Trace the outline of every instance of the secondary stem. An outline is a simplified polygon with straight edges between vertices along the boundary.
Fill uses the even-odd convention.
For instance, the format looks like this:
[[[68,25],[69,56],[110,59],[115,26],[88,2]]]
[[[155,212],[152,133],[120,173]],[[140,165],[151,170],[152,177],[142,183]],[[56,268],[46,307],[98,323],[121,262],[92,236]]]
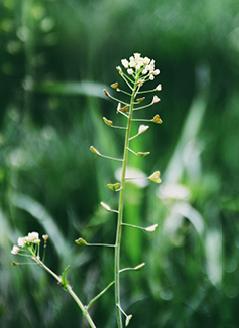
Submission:
[[[91,328],[96,328],[96,327],[89,313],[86,308],[78,297],[74,292],[69,284],[68,283],[65,287],[69,293],[73,298],[82,311],[83,314],[86,318]],[[30,249],[29,249],[33,256],[32,259],[48,272],[51,275],[57,280],[60,285],[62,281],[62,279],[53,272],[40,260],[35,256],[34,252]]]
[[[133,91],[131,97],[128,120],[125,137],[124,151],[123,160],[120,195],[119,194],[118,216],[117,227],[115,245],[115,260],[114,267],[115,289],[115,300],[117,316],[117,322],[118,328],[122,328],[122,317],[120,307],[120,283],[119,279],[120,273],[119,275],[120,267],[120,251],[121,233],[123,213],[123,201],[124,195],[125,179],[127,162],[128,154],[129,140],[133,109],[133,103],[137,89],[136,82]]]

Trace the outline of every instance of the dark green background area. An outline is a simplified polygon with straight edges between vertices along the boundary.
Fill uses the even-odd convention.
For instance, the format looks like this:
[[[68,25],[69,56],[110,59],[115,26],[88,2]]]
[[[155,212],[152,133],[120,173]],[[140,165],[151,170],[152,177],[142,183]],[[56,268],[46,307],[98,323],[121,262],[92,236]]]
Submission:
[[[116,104],[105,97],[102,90],[106,88],[116,97],[122,96],[108,87],[117,80],[121,89],[127,89],[116,68],[122,58],[128,58],[135,52],[156,60],[156,67],[162,72],[154,81],[146,83],[150,89],[162,83],[161,102],[136,114],[140,118],[150,118],[159,113],[163,121],[162,125],[152,124],[147,131],[132,142],[134,151],[150,151],[150,156],[139,158],[130,153],[129,165],[142,171],[147,176],[160,169],[163,182],[161,186],[152,183],[142,189],[129,182],[126,189],[124,222],[145,226],[159,223],[158,229],[152,233],[123,227],[121,268],[134,267],[143,262],[145,266],[137,272],[122,273],[121,285],[122,306],[126,313],[133,315],[129,327],[146,328],[238,328],[239,277],[238,273],[239,239],[239,143],[239,1],[227,0],[161,0],[101,0],[1,0],[0,5],[0,326],[4,328],[20,327],[88,327],[80,311],[69,295],[41,268],[34,266],[11,266],[12,261],[24,262],[24,258],[14,257],[10,252],[18,237],[33,231],[49,235],[45,264],[59,275],[70,265],[67,278],[85,305],[113,280],[113,249],[79,246],[74,239],[81,237],[90,242],[114,243],[116,223],[115,214],[106,212],[100,205],[101,200],[113,208],[117,207],[118,195],[107,188],[107,184],[116,182],[115,172],[119,167],[118,163],[94,156],[88,149],[92,144],[103,154],[121,158],[123,147],[123,132],[106,127],[102,119],[103,115],[118,125],[126,124],[124,118],[116,114]],[[113,287],[92,306],[91,313],[98,328],[116,328]],[[134,123],[133,132],[137,133],[138,123]],[[145,102],[152,101],[148,95]]]

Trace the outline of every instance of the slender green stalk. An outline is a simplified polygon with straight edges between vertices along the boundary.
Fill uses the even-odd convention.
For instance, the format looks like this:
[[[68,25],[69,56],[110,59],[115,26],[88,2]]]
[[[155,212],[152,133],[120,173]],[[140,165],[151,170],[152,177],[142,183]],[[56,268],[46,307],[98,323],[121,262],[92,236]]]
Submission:
[[[128,153],[130,134],[130,130],[132,118],[133,108],[133,104],[137,89],[137,85],[135,82],[134,87],[132,92],[129,110],[129,114],[126,132],[125,137],[124,151],[123,160],[122,170],[121,185],[120,196],[119,194],[118,216],[117,227],[115,245],[115,258],[114,267],[115,289],[115,300],[117,315],[117,320],[118,328],[122,328],[122,317],[120,308],[120,283],[119,279],[120,265],[120,250],[121,234],[123,214],[123,205],[124,195],[125,179]]]
[[[74,292],[72,289],[73,288],[69,285],[66,286],[66,287],[71,296],[72,296],[78,305],[81,309],[83,313],[83,314],[86,318],[90,326],[90,327],[95,328],[96,328],[96,327],[89,313],[86,308],[82,303],[78,297]]]
[[[96,327],[87,309],[72,289],[72,288],[68,282],[65,286],[63,286],[69,293],[73,298],[81,310],[83,314],[88,322],[91,328],[96,328]],[[43,268],[53,277],[58,281],[58,284],[62,284],[62,278],[57,275],[48,268],[42,261],[37,258],[32,250],[32,249],[29,248],[29,250],[33,256],[32,257],[33,260]]]

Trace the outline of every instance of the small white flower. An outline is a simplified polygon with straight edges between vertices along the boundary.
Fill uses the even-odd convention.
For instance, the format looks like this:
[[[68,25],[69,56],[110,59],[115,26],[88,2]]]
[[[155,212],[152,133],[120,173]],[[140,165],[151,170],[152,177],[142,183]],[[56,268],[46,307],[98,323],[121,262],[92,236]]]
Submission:
[[[20,248],[15,245],[14,245],[12,250],[11,253],[11,254],[15,255],[19,255],[18,254],[20,250]]]
[[[148,64],[150,61],[151,60],[147,57],[144,57],[143,62],[144,64]]]
[[[160,70],[158,69],[157,69],[153,71],[154,76],[155,75],[159,75],[160,74]]]
[[[141,66],[141,64],[139,62],[138,65],[137,63],[135,67],[137,71],[138,70],[139,70]]]
[[[131,69],[127,69],[128,74],[131,75],[133,74],[133,69],[129,68]]]
[[[37,232],[30,232],[32,233],[28,233],[28,241],[31,243],[38,243],[40,242],[39,235]]]
[[[134,55],[135,59],[139,59],[141,54],[139,53],[134,53]]]
[[[27,243],[28,243],[28,237],[26,236],[24,237],[19,237],[18,240],[18,245],[19,247],[24,248]]]
[[[150,80],[153,80],[154,78],[153,74],[150,74],[149,77]]]
[[[142,74],[146,75],[145,74],[147,73],[147,69],[145,67],[142,71]]]
[[[121,61],[122,65],[126,68],[128,68],[129,63],[128,62],[126,59],[122,59]]]

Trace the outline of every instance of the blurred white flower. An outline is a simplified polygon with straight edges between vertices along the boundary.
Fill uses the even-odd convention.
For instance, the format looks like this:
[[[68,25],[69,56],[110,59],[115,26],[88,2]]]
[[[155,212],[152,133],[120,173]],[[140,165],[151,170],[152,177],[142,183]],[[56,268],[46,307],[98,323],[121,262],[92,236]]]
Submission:
[[[161,185],[158,190],[158,197],[162,199],[167,199],[184,200],[188,200],[190,197],[190,190],[185,186],[181,184],[166,184],[162,185]]]
[[[129,63],[128,62],[126,59],[122,59],[121,61],[122,65],[126,68],[128,68]]]
[[[12,250],[11,253],[11,254],[15,255],[19,255],[18,254],[20,250],[20,248],[15,245],[14,245]]]
[[[131,69],[127,69],[128,74],[131,75],[133,74],[133,69],[129,68]]]
[[[18,238],[18,242],[17,242],[19,247],[24,248],[25,246],[28,242],[28,237],[26,236],[24,237],[20,237]]]
[[[126,179],[130,179],[128,181],[136,185],[140,188],[143,188],[147,186],[149,182],[148,182],[146,174],[142,171],[141,170],[129,167],[127,167],[126,172]],[[116,170],[115,175],[115,176],[118,181],[122,181],[121,180],[122,169],[120,168]]]
[[[38,243],[40,242],[39,235],[37,232],[30,232],[32,233],[28,233],[28,242],[33,243]]]
[[[160,74],[160,70],[159,69],[155,69],[155,60],[151,59],[151,60],[147,57],[141,57],[141,53],[134,53],[133,56],[130,56],[129,61],[126,59],[122,59],[121,62],[123,66],[127,69],[128,74],[133,75],[134,71],[141,74],[146,76],[147,77],[151,80],[153,80],[155,76],[156,75]],[[122,76],[122,71],[119,66],[117,68],[119,71]],[[148,75],[145,74],[149,73],[148,74]]]
[[[154,224],[154,225],[147,227],[143,230],[145,230],[149,232],[155,231],[158,226],[158,224]]]

